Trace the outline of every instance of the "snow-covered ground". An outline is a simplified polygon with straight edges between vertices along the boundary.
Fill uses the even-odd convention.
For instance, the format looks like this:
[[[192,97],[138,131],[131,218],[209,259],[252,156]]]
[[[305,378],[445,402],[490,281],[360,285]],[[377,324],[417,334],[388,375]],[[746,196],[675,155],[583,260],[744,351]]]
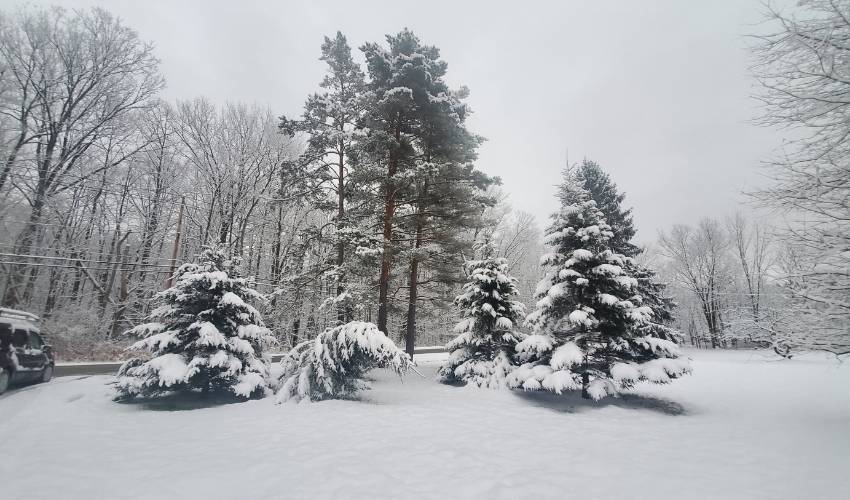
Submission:
[[[692,351],[694,374],[667,387],[642,387],[638,394],[591,404],[577,398],[442,386],[433,380],[438,355],[423,355],[418,359],[426,379],[408,375],[402,383],[390,375],[375,372],[374,390],[364,393],[362,400],[275,405],[274,398],[237,404],[172,411],[111,402],[110,376],[61,377],[46,385],[22,388],[0,397],[0,497],[25,499],[174,498],[188,499],[277,498],[430,498],[733,499],[796,499],[839,498],[850,490],[850,364],[814,356],[782,362],[762,353]]]

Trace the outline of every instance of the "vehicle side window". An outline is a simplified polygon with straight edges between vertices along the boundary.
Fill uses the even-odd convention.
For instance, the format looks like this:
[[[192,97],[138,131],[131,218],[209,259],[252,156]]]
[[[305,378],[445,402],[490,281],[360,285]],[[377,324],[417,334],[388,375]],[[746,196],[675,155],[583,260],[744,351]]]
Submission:
[[[22,348],[28,345],[28,331],[21,329],[15,329],[13,334],[12,343],[15,347],[20,347]]]
[[[6,324],[0,323],[0,351],[5,349],[11,344],[12,336],[12,329],[10,325]]]
[[[30,332],[29,337],[29,347],[32,349],[41,350],[43,347],[43,342],[41,338],[38,334],[34,332]]]

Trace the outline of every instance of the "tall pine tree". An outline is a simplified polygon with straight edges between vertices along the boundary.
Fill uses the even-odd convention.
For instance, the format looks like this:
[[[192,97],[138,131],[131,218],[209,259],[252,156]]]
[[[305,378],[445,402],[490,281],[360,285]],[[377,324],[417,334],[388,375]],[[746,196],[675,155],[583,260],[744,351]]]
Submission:
[[[387,47],[374,43],[365,44],[362,49],[366,58],[369,77],[368,89],[369,107],[362,122],[366,135],[364,139],[363,173],[372,173],[382,198],[380,222],[383,239],[382,261],[378,281],[378,329],[387,331],[389,308],[389,285],[400,250],[409,250],[408,347],[410,351],[415,325],[419,263],[438,252],[428,253],[422,249],[435,233],[428,228],[461,228],[467,225],[476,199],[471,189],[480,189],[488,178],[470,166],[481,139],[468,132],[464,124],[469,111],[463,101],[467,91],[451,91],[444,79],[447,67],[436,47],[425,45],[410,31],[406,29],[395,35],[386,37]]]
[[[638,293],[638,280],[628,272],[632,259],[612,250],[610,242],[614,234],[580,180],[568,170],[559,191],[562,206],[547,231],[546,243],[554,248],[554,252],[545,256],[541,263],[550,269],[538,285],[536,310],[527,317],[534,333],[517,345],[518,357],[525,363],[508,377],[509,386],[531,390],[543,389],[559,393],[580,388],[584,398],[600,399],[643,380],[662,384],[690,371],[689,363],[680,357],[676,342],[646,334],[643,330],[652,316],[652,309],[644,305]]]
[[[291,120],[282,115],[280,125],[281,131],[290,135],[305,133],[308,137],[307,149],[301,159],[308,179],[315,184],[320,195],[315,201],[318,207],[332,211],[335,217],[334,232],[329,238],[319,229],[317,238],[330,241],[336,249],[333,262],[326,272],[337,284],[335,294],[330,302],[336,304],[338,323],[343,324],[351,319],[353,300],[347,285],[350,275],[357,273],[357,268],[347,264],[346,256],[356,251],[358,242],[368,239],[358,224],[366,215],[365,210],[351,210],[350,206],[363,187],[356,182],[357,176],[353,171],[360,133],[357,127],[364,111],[365,76],[359,65],[354,61],[346,37],[338,31],[333,39],[325,36],[320,59],[328,65],[327,72],[320,85],[324,92],[309,95],[301,120]]]
[[[465,121],[469,112],[462,100],[467,94],[466,90],[451,92],[443,81],[439,81],[431,91],[435,92],[424,108],[422,127],[416,145],[421,153],[412,170],[414,179],[410,191],[409,209],[402,222],[411,241],[410,250],[407,255],[409,263],[408,282],[408,312],[406,320],[406,350],[412,356],[415,343],[417,306],[421,264],[429,272],[429,280],[445,284],[460,281],[457,270],[462,262],[462,253],[469,248],[465,230],[479,225],[483,208],[495,202],[486,193],[487,187],[499,181],[475,169],[472,163],[477,157],[476,150],[482,139],[466,130]]]
[[[265,348],[276,340],[264,325],[260,314],[249,302],[262,300],[262,296],[251,288],[247,280],[237,275],[238,260],[230,260],[222,251],[207,249],[200,255],[198,263],[184,264],[177,271],[173,287],[159,293],[155,299],[161,304],[149,315],[148,322],[133,329],[128,333],[144,336],[130,348],[145,353],[142,357],[130,359],[119,369],[117,381],[118,399],[161,396],[172,393],[211,392],[226,393],[245,398],[263,396],[267,390],[268,362],[263,353]]]

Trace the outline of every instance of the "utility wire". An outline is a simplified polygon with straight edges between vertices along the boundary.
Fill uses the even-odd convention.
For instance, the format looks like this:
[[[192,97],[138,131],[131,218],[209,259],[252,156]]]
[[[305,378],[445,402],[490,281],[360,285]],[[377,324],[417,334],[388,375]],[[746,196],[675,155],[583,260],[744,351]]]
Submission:
[[[22,266],[33,267],[60,268],[71,269],[80,269],[80,267],[76,265],[64,264],[53,264],[24,262],[19,262],[0,260],[0,264],[16,266],[18,265]],[[86,267],[85,269],[92,271],[110,271],[114,270],[131,272],[139,270],[139,268],[133,268],[117,266],[115,267]],[[149,272],[149,274],[168,274],[168,271],[164,270],[154,270]]]
[[[111,264],[117,261],[80,259],[75,258],[33,255],[18,254],[10,253],[0,252],[0,256],[19,258],[27,258],[49,260],[57,260],[79,262],[98,264]],[[135,267],[158,267],[169,268],[171,265],[159,264],[139,264]]]

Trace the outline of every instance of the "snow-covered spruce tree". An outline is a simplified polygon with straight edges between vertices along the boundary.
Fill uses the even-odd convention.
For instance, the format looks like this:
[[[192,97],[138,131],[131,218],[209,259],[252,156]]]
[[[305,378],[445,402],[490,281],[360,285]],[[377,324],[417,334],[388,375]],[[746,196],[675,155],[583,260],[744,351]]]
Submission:
[[[609,245],[613,251],[629,257],[636,257],[642,250],[631,242],[636,233],[632,215],[632,209],[623,207],[625,193],[620,192],[608,173],[604,171],[598,163],[592,160],[584,159],[580,165],[575,168],[574,174],[592,199],[610,227],[613,235],[609,241]]]
[[[494,257],[491,246],[485,244],[485,256],[480,260],[470,260],[465,263],[467,279],[462,292],[454,301],[463,318],[454,328],[460,334],[445,346],[450,354],[444,365],[440,368],[439,375],[441,380],[448,383],[463,382],[481,387],[497,388],[506,386],[506,376],[514,368],[513,357],[516,345],[525,336],[514,330],[514,326],[524,317],[524,304],[511,299],[518,294],[516,279],[509,275],[507,259]]]
[[[620,192],[616,184],[597,162],[586,159],[576,168],[565,175],[574,176],[574,181],[561,187],[560,197],[563,203],[569,204],[574,195],[569,187],[573,182],[579,182],[588,193],[610,228],[612,235],[607,244],[612,251],[634,259],[643,251],[631,242],[636,232],[630,208],[624,208],[625,193]],[[626,264],[626,272],[637,279],[637,294],[642,299],[638,305],[651,307],[652,313],[647,323],[639,327],[640,331],[656,337],[677,342],[681,342],[681,333],[670,326],[674,320],[675,301],[666,293],[667,285],[659,280],[656,272],[652,269],[627,259]]]
[[[562,209],[553,216],[553,224],[548,228],[546,243],[554,248],[554,252],[543,257],[542,264],[550,269],[537,287],[537,308],[526,318],[534,333],[517,345],[518,358],[525,363],[508,376],[508,386],[530,390],[547,390],[558,393],[581,388],[583,397],[597,400],[642,381],[665,383],[690,371],[689,361],[680,357],[677,343],[641,330],[649,323],[653,311],[649,306],[641,305],[641,298],[636,294],[638,280],[628,272],[632,259],[610,250],[611,230],[589,194],[573,176],[568,173],[561,189]]]
[[[149,315],[148,322],[132,329],[127,333],[145,337],[131,346],[131,350],[145,352],[144,356],[130,359],[119,368],[117,384],[118,399],[159,396],[182,392],[226,393],[245,398],[262,396],[267,390],[268,362],[263,356],[263,349],[275,340],[263,323],[260,313],[246,302],[263,299],[261,295],[250,287],[248,281],[236,272],[238,261],[228,259],[221,250],[205,249],[199,257],[198,263],[184,264],[177,271],[173,287],[159,293],[155,298],[161,304]]]
[[[679,345],[682,341],[682,333],[672,326],[675,319],[674,312],[676,305],[672,297],[666,293],[667,285],[659,281],[655,271],[647,267],[635,264],[627,269],[637,281],[637,292],[640,297],[640,305],[648,307],[653,311],[647,322],[638,326],[638,332],[644,335],[674,342]]]
[[[372,323],[357,321],[352,322],[325,330],[314,339],[297,344],[281,361],[281,374],[277,396],[277,402],[294,401],[317,401],[327,399],[346,399],[354,397],[358,391],[368,388],[363,376],[372,368],[385,368],[401,374],[414,367],[411,358]]]

